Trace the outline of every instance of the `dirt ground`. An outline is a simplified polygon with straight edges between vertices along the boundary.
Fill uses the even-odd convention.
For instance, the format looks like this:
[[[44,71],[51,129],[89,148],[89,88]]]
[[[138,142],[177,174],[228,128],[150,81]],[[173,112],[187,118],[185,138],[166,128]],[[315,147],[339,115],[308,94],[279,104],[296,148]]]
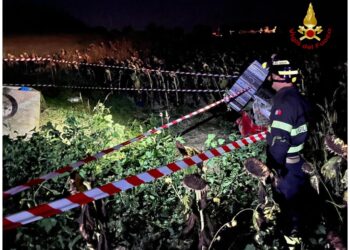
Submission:
[[[185,145],[191,146],[196,148],[199,150],[204,150],[205,144],[205,142],[207,139],[208,134],[215,134],[217,139],[221,138],[222,139],[228,139],[229,133],[226,133],[227,127],[220,126],[219,123],[219,119],[221,118],[214,118],[213,121],[207,123],[202,125],[196,129],[189,132],[182,136],[186,142]],[[233,126],[232,129],[233,131]]]
[[[228,138],[230,134],[234,132],[237,128],[233,122],[227,121],[223,116],[219,115],[215,115],[211,113],[206,112],[183,122],[170,128],[170,130],[173,130],[185,140],[185,145],[194,147],[200,150],[205,150],[205,142],[208,138],[208,134],[215,134],[217,139],[225,139],[228,143]],[[181,115],[185,115],[196,110],[194,109]],[[178,118],[180,115],[170,119],[171,120]]]

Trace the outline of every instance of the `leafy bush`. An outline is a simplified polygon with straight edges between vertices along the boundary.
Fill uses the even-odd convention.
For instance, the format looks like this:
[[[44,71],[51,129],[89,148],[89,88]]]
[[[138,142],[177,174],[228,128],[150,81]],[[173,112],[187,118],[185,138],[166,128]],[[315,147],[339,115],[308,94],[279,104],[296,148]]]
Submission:
[[[143,127],[136,121],[127,128],[114,123],[108,109],[99,103],[92,114],[82,113],[78,116],[67,116],[62,128],[58,129],[54,124],[49,123],[29,139],[21,138],[14,140],[4,139],[4,191],[6,189],[80,159],[88,154],[93,154],[101,150],[115,145],[143,131]],[[182,234],[189,208],[188,203],[193,197],[182,185],[183,175],[196,172],[196,167],[187,170],[173,174],[170,179],[164,178],[105,199],[108,221],[107,237],[112,247],[123,246],[129,249],[189,249],[193,243],[193,238],[184,238]],[[241,163],[244,159],[254,156],[262,157],[263,144],[256,144],[208,161],[205,177],[210,187],[208,200],[220,198],[221,203],[211,202],[208,211],[216,227],[243,207],[250,207],[255,198],[256,182],[244,172]],[[102,185],[173,161],[180,157],[175,148],[175,138],[171,134],[164,132],[145,139],[102,158],[98,161],[82,166],[79,171],[80,175],[91,182],[93,187]],[[17,249],[81,249],[87,246],[79,232],[77,220],[80,208],[19,228],[5,239],[5,244]],[[65,178],[56,178],[17,195],[4,204],[4,214],[12,213],[69,195],[68,188]],[[207,147],[213,147],[224,143],[224,139],[216,139],[210,134],[206,143]],[[151,117],[145,124],[150,126],[155,125]],[[230,135],[231,140],[237,139],[239,135]],[[53,234],[57,237],[47,237]]]

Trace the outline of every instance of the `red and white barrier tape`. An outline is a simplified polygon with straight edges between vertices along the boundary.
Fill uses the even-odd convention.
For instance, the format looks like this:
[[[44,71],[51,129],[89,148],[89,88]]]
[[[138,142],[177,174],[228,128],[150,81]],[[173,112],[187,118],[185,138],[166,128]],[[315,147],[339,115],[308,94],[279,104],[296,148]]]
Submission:
[[[110,148],[101,151],[92,156],[88,156],[81,160],[65,166],[52,172],[42,176],[38,178],[33,179],[23,184],[9,189],[3,192],[3,198],[6,199],[18,193],[28,189],[33,186],[34,186],[58,176],[64,173],[72,171],[87,163],[97,160],[108,154],[119,150],[123,147],[134,142],[139,141],[151,135],[159,132],[181,122],[185,120],[193,117],[201,113],[205,112],[214,107],[224,102],[227,102],[231,99],[236,97],[240,95],[249,89],[249,87],[238,92],[233,95],[228,96],[216,102],[199,109],[191,113],[181,117],[160,127],[149,130],[146,132],[122,143]]]
[[[214,77],[233,78],[237,78],[239,74],[239,72],[234,72],[235,75],[221,74],[206,73],[196,72],[190,72],[174,71],[157,69],[145,68],[136,69],[132,67],[113,65],[109,65],[98,63],[89,63],[73,61],[61,60],[49,58],[50,57],[46,58],[39,57],[37,58],[4,58],[3,61],[8,62],[35,62],[48,61],[57,63],[72,64],[88,66],[107,68],[110,68],[126,70],[132,70],[146,72],[153,72],[171,74],[186,75],[195,76]]]
[[[83,192],[55,201],[37,206],[26,211],[24,211],[11,215],[5,217],[3,221],[3,229],[7,230],[19,227],[26,224],[64,212],[74,208],[115,194],[141,185],[142,184],[151,182],[161,177],[166,176],[178,171],[212,158],[217,157],[232,151],[263,140],[266,138],[266,131],[259,133],[227,144],[184,159],[167,164],[167,165],[158,167],[136,175],[129,176],[121,180],[117,181]]]

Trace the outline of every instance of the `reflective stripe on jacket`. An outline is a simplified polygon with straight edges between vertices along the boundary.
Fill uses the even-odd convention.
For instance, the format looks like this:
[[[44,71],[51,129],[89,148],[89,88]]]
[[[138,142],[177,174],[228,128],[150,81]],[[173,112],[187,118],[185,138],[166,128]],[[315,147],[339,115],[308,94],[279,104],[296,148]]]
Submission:
[[[271,111],[269,132],[267,136],[268,150],[276,162],[280,164],[284,164],[287,157],[299,154],[302,150],[308,134],[308,131],[306,118],[307,106],[306,102],[295,87],[286,87],[277,92],[273,99],[273,105]]]

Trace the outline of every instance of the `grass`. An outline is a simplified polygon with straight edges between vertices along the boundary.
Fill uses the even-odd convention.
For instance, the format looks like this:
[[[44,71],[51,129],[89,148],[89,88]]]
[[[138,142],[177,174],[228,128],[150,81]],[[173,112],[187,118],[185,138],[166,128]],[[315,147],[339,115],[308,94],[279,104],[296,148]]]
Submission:
[[[105,91],[83,92],[67,90],[57,90],[55,94],[51,92],[47,93],[43,92],[44,100],[42,106],[43,111],[40,118],[40,127],[50,122],[56,125],[57,129],[61,130],[66,117],[70,115],[77,116],[84,112],[90,115],[98,102],[104,103],[105,107],[109,108],[115,123],[125,126],[125,132],[130,132],[133,136],[152,128],[157,127],[162,125],[162,121],[159,115],[159,111],[164,111],[164,107],[158,110],[153,110],[149,107],[137,107],[131,97],[130,99],[124,91],[118,94]],[[210,118],[214,115],[206,112],[183,122],[175,126],[172,126],[168,131],[174,135],[181,136],[187,144],[195,147],[199,149],[203,149],[208,133],[214,134],[221,138],[227,138],[235,129],[233,124],[220,115],[211,119]],[[195,110],[194,107],[184,107],[172,108],[168,109],[171,121],[183,115]],[[76,103],[70,103],[67,98],[78,97],[81,95],[83,100]],[[167,122],[164,116],[163,123]],[[142,125],[142,130],[139,129]]]
[[[98,102],[104,103],[106,107],[110,109],[114,122],[124,125],[128,125],[134,120],[142,120],[147,118],[147,117],[142,108],[138,107],[124,95],[119,95],[113,94],[103,91],[97,91],[87,95],[78,91],[61,91],[55,96],[43,94],[42,109],[40,120],[40,126],[44,125],[50,122],[57,125],[60,127],[68,114],[78,115],[82,112],[87,113],[91,113]],[[74,97],[80,97],[80,94],[82,98],[79,102],[73,103],[69,102],[68,99]]]

